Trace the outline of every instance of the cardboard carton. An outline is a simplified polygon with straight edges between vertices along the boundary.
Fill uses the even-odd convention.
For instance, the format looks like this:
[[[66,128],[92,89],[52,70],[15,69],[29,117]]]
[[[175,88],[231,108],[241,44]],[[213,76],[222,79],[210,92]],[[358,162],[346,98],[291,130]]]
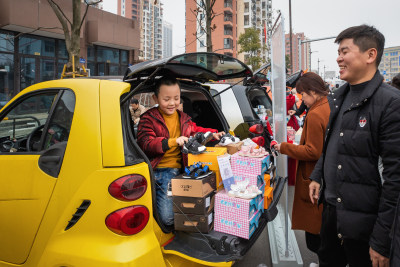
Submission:
[[[270,157],[270,155],[265,156],[260,158],[246,157],[241,156],[237,153],[235,153],[235,154],[231,156],[231,161],[232,171],[237,174],[240,173],[240,174],[249,176],[250,175],[255,175],[255,176],[263,174],[269,169]]]
[[[212,209],[209,213],[201,215],[195,214],[188,214],[174,213],[174,224],[175,230],[185,231],[190,232],[196,232],[200,231],[202,233],[208,233],[213,227],[213,211]]]
[[[213,173],[203,178],[199,179],[192,179],[184,178],[180,175],[172,179],[171,178],[172,195],[175,196],[200,197],[201,198],[207,195],[216,189],[216,177],[214,171]]]
[[[217,143],[216,147],[226,147],[227,149],[227,153],[231,155],[232,155],[238,152],[241,148],[244,143],[243,141],[239,141],[238,143],[231,144],[225,145],[227,146],[222,146],[218,144]]]
[[[217,157],[223,155],[227,153],[227,148],[225,147],[207,147],[206,151],[205,152],[198,155],[188,154],[188,165],[191,165],[198,162],[201,162],[202,166],[207,165],[211,171],[215,172],[216,178],[216,188],[222,188],[223,186],[222,179],[219,171],[219,167]]]
[[[177,196],[173,196],[173,201],[174,203],[173,207],[173,211],[176,213],[183,213],[203,215],[209,213],[214,207],[214,202],[215,194],[216,193],[212,192],[207,195],[203,197],[191,197]]]

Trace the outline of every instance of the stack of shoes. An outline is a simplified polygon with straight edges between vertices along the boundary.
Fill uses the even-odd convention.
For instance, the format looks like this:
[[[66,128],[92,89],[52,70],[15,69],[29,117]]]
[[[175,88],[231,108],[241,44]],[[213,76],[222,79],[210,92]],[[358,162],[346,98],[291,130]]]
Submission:
[[[195,137],[190,137],[186,143],[184,144],[182,149],[182,153],[189,154],[193,154],[195,155],[203,153],[205,150],[206,152],[206,147],[198,142]]]
[[[254,198],[259,195],[263,192],[260,190],[254,185],[249,186],[249,182],[250,181],[246,180],[231,185],[231,189],[228,193],[229,197],[234,197],[246,199],[250,199]]]
[[[224,146],[235,143],[237,143],[241,140],[239,138],[235,137],[228,133],[224,135],[222,135],[220,140],[219,145]]]
[[[211,141],[213,137],[213,133],[209,132],[204,133],[200,132],[197,132],[194,137],[198,143],[204,146],[210,141]]]
[[[256,145],[254,146],[242,146],[240,151],[238,152],[240,156],[247,157],[259,158],[267,156],[269,154],[265,149],[265,148],[261,146]]]
[[[187,167],[185,167],[185,172],[182,177],[184,178],[191,179],[200,179],[206,177],[212,173],[207,165],[203,166],[199,162]]]

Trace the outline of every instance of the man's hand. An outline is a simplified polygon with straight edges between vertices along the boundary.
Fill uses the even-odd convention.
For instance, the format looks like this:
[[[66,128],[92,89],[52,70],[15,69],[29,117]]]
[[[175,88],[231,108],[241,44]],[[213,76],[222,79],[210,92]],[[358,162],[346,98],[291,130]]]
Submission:
[[[320,188],[320,184],[315,181],[312,181],[309,186],[309,194],[311,202],[314,204],[314,199],[318,200],[318,196]]]
[[[274,149],[278,152],[280,152],[280,148],[281,144],[276,144],[275,146],[274,144]]]
[[[176,139],[176,143],[180,146],[183,146],[187,141],[188,143],[188,138],[189,137],[181,136]]]
[[[213,133],[213,138],[217,140],[220,140],[221,136],[225,135],[225,131],[224,133],[223,131],[218,133]]]
[[[389,259],[383,256],[377,252],[375,251],[370,247],[369,254],[370,254],[370,258],[372,262],[372,266],[375,267],[389,267]]]
[[[289,110],[288,113],[288,115],[292,116],[293,115],[297,112],[294,110]]]

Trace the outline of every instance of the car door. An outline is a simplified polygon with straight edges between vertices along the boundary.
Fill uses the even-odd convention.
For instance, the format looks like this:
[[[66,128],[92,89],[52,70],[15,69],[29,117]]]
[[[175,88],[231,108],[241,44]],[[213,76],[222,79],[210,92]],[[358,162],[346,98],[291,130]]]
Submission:
[[[73,92],[69,90],[49,89],[25,94],[9,105],[0,115],[0,211],[1,215],[0,226],[0,261],[17,264],[21,264],[26,261],[48,204],[60,170],[72,120],[75,103],[75,97]]]

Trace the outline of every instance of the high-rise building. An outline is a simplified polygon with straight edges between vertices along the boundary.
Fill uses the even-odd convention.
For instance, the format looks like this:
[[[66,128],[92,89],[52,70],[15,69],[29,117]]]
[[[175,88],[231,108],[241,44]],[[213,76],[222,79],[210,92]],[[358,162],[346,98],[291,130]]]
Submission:
[[[172,43],[173,37],[172,39],[173,28],[172,24],[165,21],[163,23],[163,38],[162,36],[163,44],[163,58],[172,56]]]
[[[300,70],[310,69],[310,43],[302,43],[301,48],[302,49],[301,54],[302,60],[301,58],[302,63],[300,68],[299,63],[299,40],[307,40],[307,39],[304,34],[305,33],[292,33],[292,60],[291,65],[294,73]],[[285,34],[285,53],[288,57],[290,60],[290,34]],[[289,68],[289,72],[290,74],[290,70]]]
[[[260,43],[262,48],[259,55],[262,59],[262,63],[267,62],[269,57],[268,55],[268,51],[270,48],[269,38],[271,33],[270,30],[272,27],[272,0],[245,0],[241,1],[238,1],[238,38],[247,28],[254,28],[259,30],[259,35]],[[237,57],[241,60],[246,60],[249,54],[243,53]]]
[[[381,73],[384,77],[385,81],[391,81],[395,75],[396,76],[400,71],[400,46],[397,46],[393,47],[385,48],[382,57],[379,67],[380,74]]]
[[[162,36],[163,10],[161,1],[143,0],[118,0],[118,15],[137,20],[140,25],[141,32],[140,39],[140,49],[139,60],[146,60],[162,58]]]
[[[229,55],[235,57],[237,56],[237,0],[220,0],[215,2],[213,9],[214,17],[211,24],[212,32],[211,36],[213,52]],[[186,52],[198,52],[207,51],[206,24],[206,12],[201,0],[186,0]]]

